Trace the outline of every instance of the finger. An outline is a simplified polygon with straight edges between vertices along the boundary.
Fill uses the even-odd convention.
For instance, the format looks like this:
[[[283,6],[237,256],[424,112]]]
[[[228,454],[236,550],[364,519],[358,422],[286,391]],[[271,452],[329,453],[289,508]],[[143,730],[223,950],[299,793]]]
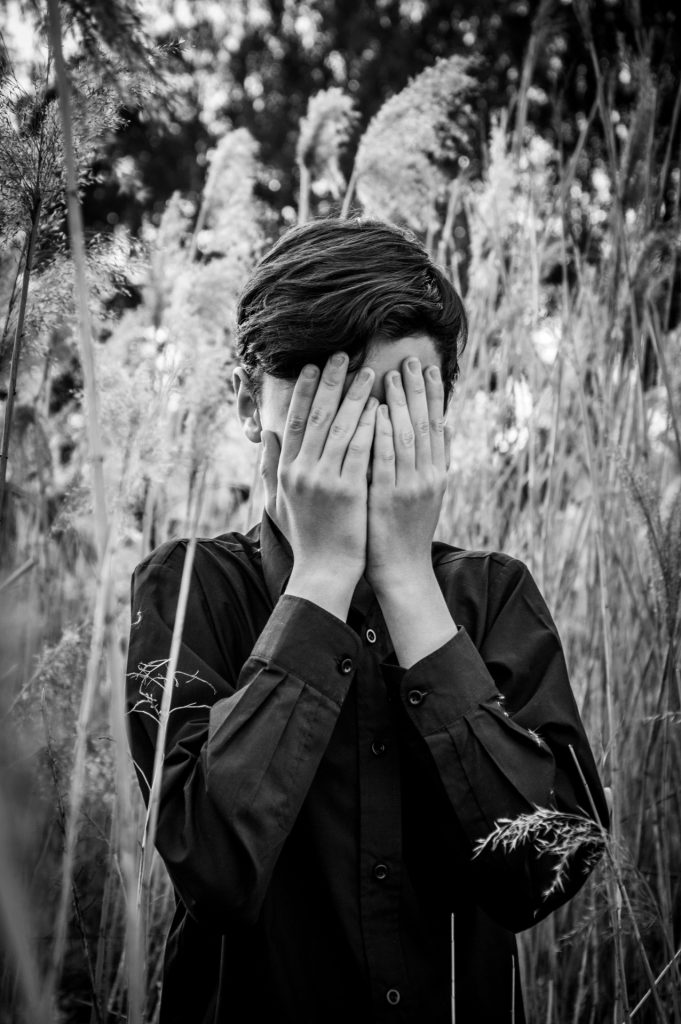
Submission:
[[[388,405],[382,404],[378,408],[375,423],[373,446],[372,473],[371,487],[382,486],[394,488],[396,480],[396,461],[393,437],[393,430]]]
[[[310,408],[300,449],[300,457],[309,463],[318,461],[324,448],[327,437],[341,400],[343,386],[347,374],[348,358],[347,353],[339,352],[331,356],[323,369],[315,395]]]
[[[280,447],[277,435],[271,431],[263,431],[261,436],[262,444],[262,449],[260,465],[260,474],[262,478],[265,494],[265,507],[270,518],[276,519],[277,480],[278,476],[278,467],[280,456]]]
[[[366,478],[370,460],[372,443],[374,438],[376,414],[379,402],[375,397],[369,397],[363,409],[350,442],[347,447],[342,467],[342,475],[363,482]]]
[[[444,400],[444,389],[440,369],[436,364],[427,368],[424,375],[429,427],[431,455],[433,465],[440,469],[447,468],[448,449],[449,445],[445,433]]]
[[[415,438],[415,468],[418,470],[432,464],[431,443],[429,413],[426,391],[426,386],[420,361],[417,357],[413,356],[403,361],[402,374],[407,404]]]
[[[363,366],[356,374],[330,426],[321,458],[330,469],[340,472],[349,447],[353,442],[358,424],[367,404],[375,375],[373,368]]]
[[[398,371],[390,371],[385,377],[385,392],[392,426],[397,482],[413,474],[415,466],[415,432],[408,409],[406,396],[402,381],[402,374]]]
[[[299,453],[305,432],[309,414],[318,387],[319,371],[316,366],[311,364],[304,366],[296,382],[289,407],[284,430],[281,451],[282,462],[287,464],[293,461]]]

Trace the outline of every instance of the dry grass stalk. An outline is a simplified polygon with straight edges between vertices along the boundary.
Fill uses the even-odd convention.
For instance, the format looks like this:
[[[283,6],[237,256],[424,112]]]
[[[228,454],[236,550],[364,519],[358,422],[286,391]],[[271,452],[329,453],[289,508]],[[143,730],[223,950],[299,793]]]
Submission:
[[[6,477],[10,439],[17,379],[24,329],[28,291],[39,229],[41,210],[41,202],[39,196],[35,203],[31,219],[31,227],[25,256],[17,321],[12,348],[8,392],[6,401],[2,435],[0,446],[0,545],[2,545],[5,529]]]
[[[143,922],[148,920],[152,870],[154,859],[154,846],[160,803],[166,737],[181,644],[197,539],[197,529],[202,506],[206,467],[204,466],[194,492],[194,507],[190,525],[190,535],[185,555],[166,673],[160,707],[154,762],[142,842],[139,882],[136,906]]]

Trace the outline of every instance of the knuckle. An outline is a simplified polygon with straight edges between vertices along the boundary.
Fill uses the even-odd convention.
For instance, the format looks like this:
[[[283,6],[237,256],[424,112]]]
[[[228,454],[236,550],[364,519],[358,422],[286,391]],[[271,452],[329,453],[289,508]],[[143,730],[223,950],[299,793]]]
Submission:
[[[380,453],[380,457],[383,462],[388,463],[394,463],[395,459],[394,451],[391,449],[386,449]]]
[[[399,435],[399,439],[402,445],[407,448],[412,447],[414,443],[415,438],[413,430],[402,430]]]
[[[421,436],[427,436],[430,432],[430,422],[426,419],[421,419],[416,422],[416,429],[417,433]]]
[[[323,407],[319,406],[314,406],[311,411],[308,420],[308,422],[314,426],[321,427],[327,424],[330,417],[329,411]]]
[[[330,429],[330,435],[335,439],[341,440],[347,436],[348,432],[347,427],[342,423],[336,421],[332,425]]]
[[[430,419],[430,428],[434,433],[438,434],[442,434],[444,431],[444,421],[443,417],[439,416],[435,416]]]
[[[296,433],[304,432],[306,421],[304,417],[298,414],[294,414],[289,417],[288,427],[290,431]]]

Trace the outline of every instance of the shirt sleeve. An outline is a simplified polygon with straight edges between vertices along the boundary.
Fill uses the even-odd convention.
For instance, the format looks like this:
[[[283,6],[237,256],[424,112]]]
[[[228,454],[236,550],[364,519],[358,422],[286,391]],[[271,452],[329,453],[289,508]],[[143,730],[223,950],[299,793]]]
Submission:
[[[527,567],[510,558],[490,585],[484,626],[476,644],[463,626],[451,640],[407,670],[384,664],[387,685],[397,692],[405,713],[426,745],[453,810],[453,825],[470,847],[493,831],[497,822],[546,808],[568,815],[592,818],[594,805],[602,824],[608,824],[607,804],[570,685],[560,638],[544,601]],[[583,883],[593,862],[593,848],[584,848],[569,859],[559,887],[546,897],[555,876],[556,860],[528,840],[510,851],[499,845],[471,861],[471,883],[476,887],[478,903],[501,925],[516,932],[534,924],[572,896]],[[451,610],[457,598],[444,592]]]
[[[359,641],[354,631],[338,618],[305,599],[285,595],[280,598],[242,667],[230,651],[239,648],[245,631],[253,635],[253,624],[243,621],[243,604],[229,599],[230,580],[215,574],[202,576],[195,563],[173,692],[164,762],[156,843],[182,900],[195,918],[217,929],[224,920],[256,920],[275,862],[295,821],[331,735],[354,674]],[[143,792],[148,797],[162,695],[184,559],[184,545],[180,544],[138,566],[132,581],[132,626],[128,660],[127,691],[130,744]]]

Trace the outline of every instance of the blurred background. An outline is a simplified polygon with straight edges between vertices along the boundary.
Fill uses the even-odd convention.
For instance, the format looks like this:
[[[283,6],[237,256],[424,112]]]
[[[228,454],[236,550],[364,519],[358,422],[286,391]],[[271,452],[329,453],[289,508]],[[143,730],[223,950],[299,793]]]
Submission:
[[[681,1020],[681,691],[679,676],[681,585],[681,17],[676,0],[465,0],[220,0],[6,0],[0,12],[0,617],[0,1022],[156,1021],[162,949],[174,897],[153,845],[126,744],[123,688],[130,571],[150,550],[172,536],[246,530],[259,521],[258,449],[242,439],[232,404],[233,320],[238,294],[256,260],[287,227],[313,217],[371,215],[405,226],[418,236],[460,289],[470,320],[470,338],[449,415],[455,427],[449,485],[437,536],[459,547],[502,549],[528,562],[559,626],[578,704],[604,779],[614,793],[613,828],[601,865],[575,901],[520,939],[529,1019],[547,1024]]]

